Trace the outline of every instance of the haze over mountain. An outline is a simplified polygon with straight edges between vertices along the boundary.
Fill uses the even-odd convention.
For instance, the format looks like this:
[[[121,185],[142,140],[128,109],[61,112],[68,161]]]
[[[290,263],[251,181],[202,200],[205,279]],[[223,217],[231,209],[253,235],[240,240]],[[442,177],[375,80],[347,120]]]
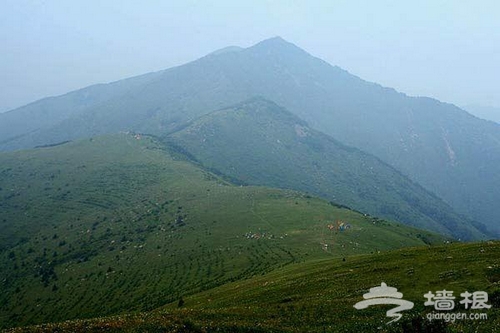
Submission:
[[[476,116],[483,119],[493,121],[497,123],[500,123],[500,108],[496,107],[488,106],[484,106],[478,105],[471,104],[464,106],[463,109],[466,110]]]
[[[205,167],[227,176],[231,179],[248,184],[268,186],[305,191],[348,206],[369,214],[401,222],[420,228],[431,230],[453,236],[459,239],[475,239],[483,237],[482,232],[475,227],[473,222],[457,214],[441,200],[407,178],[377,158],[354,148],[346,146],[328,136],[309,127],[307,123],[274,103],[261,98],[254,98],[229,108],[210,113],[195,120],[183,129],[168,136],[165,140]]]
[[[455,106],[427,98],[410,97],[379,85],[365,81],[319,59],[280,38],[273,38],[246,49],[233,48],[211,54],[189,64],[107,85],[91,87],[56,98],[42,100],[0,116],[0,148],[5,150],[31,147],[100,134],[128,130],[160,135],[172,132],[194,119],[213,110],[237,103],[257,95],[262,96],[286,108],[309,123],[310,127],[320,130],[345,144],[356,147],[380,158],[442,198],[456,210],[488,225],[491,230],[498,230],[497,218],[500,214],[500,207],[496,202],[500,194],[500,125],[478,119]],[[115,92],[108,95],[105,90]]]

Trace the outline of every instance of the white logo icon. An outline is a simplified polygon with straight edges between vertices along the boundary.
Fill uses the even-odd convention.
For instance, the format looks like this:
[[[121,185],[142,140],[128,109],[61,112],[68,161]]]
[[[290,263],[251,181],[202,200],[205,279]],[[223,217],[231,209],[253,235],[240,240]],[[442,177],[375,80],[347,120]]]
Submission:
[[[397,291],[397,289],[392,287],[388,287],[386,283],[382,282],[380,286],[378,287],[371,288],[369,293],[364,294],[363,297],[366,300],[356,303],[353,307],[359,310],[367,308],[367,307],[372,305],[393,304],[399,306],[386,312],[387,317],[395,317],[394,319],[388,322],[389,323],[394,322],[399,320],[403,316],[398,312],[408,310],[413,308],[414,304],[413,302],[407,301],[402,299],[403,294]]]

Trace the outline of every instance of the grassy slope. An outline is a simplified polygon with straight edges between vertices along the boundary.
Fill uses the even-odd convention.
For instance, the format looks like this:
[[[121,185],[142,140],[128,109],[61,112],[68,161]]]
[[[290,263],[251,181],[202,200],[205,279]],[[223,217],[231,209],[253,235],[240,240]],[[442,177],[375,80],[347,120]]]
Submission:
[[[344,261],[337,258],[325,259],[290,265],[265,275],[232,283],[185,298],[182,309],[175,303],[151,312],[44,325],[13,330],[11,332],[51,332],[56,329],[78,332],[98,331],[155,332],[368,332],[498,332],[500,328],[500,258],[500,242],[470,244],[456,244],[427,248],[410,248],[368,255],[353,256]],[[452,290],[459,301],[461,292],[488,291],[491,309],[478,311],[488,313],[488,320],[470,320],[447,323],[441,320],[429,322],[425,318],[426,313],[435,310],[424,306],[424,293],[443,289]],[[412,310],[402,312],[403,316],[399,322],[389,324],[385,312],[392,307],[376,306],[363,310],[354,310],[353,305],[363,299],[362,295],[372,287],[379,285],[383,281],[404,293],[403,299],[414,302],[415,306]],[[469,313],[475,312],[462,307],[458,311]]]
[[[39,102],[0,117],[0,150],[28,147],[126,130],[132,130],[159,135],[183,125],[188,120],[257,95],[261,95],[283,106],[316,128],[344,143],[375,155],[388,163],[442,198],[457,211],[488,225],[491,231],[500,231],[497,221],[500,211],[497,199],[500,195],[500,133],[498,124],[480,120],[453,106],[426,98],[413,98],[362,80],[309,54],[278,37],[237,52],[229,52],[207,56],[191,63],[164,71],[107,85],[92,87],[60,97]],[[37,130],[44,121],[56,118],[62,121]],[[11,129],[18,129],[22,132],[9,133]],[[74,115],[70,110],[82,110]],[[3,143],[9,136],[12,140]]]
[[[353,212],[297,192],[255,187],[233,186],[176,155],[167,153],[161,144],[149,137],[136,138],[130,134],[118,134],[51,147],[0,155],[0,286],[0,326],[4,327],[149,309],[177,300],[182,296],[226,283],[266,272],[286,264],[312,259],[338,257],[442,241],[441,237]],[[338,220],[348,221],[353,227],[345,232],[330,231],[326,226]],[[260,239],[247,239],[246,233],[261,235]]]
[[[258,317],[263,327],[267,324],[284,330],[297,332],[310,331],[372,332],[381,327],[381,331],[400,332],[403,326],[412,323],[422,327],[438,329],[440,324],[431,325],[417,318],[434,309],[423,306],[426,299],[422,296],[429,291],[452,290],[457,298],[457,310],[461,291],[485,291],[489,293],[494,310],[488,311],[489,319],[484,321],[457,322],[447,327],[452,331],[466,331],[492,332],[500,330],[500,287],[500,242],[448,245],[440,247],[405,249],[374,255],[366,255],[350,258],[345,262],[330,259],[292,265],[278,271],[240,283],[234,283],[185,299],[186,313],[191,309],[199,312],[200,324],[216,312],[222,326],[236,324],[243,326],[254,326]],[[392,307],[373,307],[359,312],[352,306],[363,299],[362,295],[372,287],[378,286],[382,281],[404,293],[404,299],[414,302],[415,306],[409,313],[404,313],[401,323],[386,326],[389,320],[384,313]],[[460,306],[462,312],[474,312]],[[239,320],[231,316],[239,313]],[[174,305],[167,309],[175,309]]]
[[[482,239],[485,235],[475,227],[472,221],[457,214],[440,199],[375,157],[343,144],[320,132],[313,130],[303,121],[278,105],[261,98],[254,98],[232,107],[211,113],[195,120],[187,127],[170,135],[166,139],[187,152],[206,167],[216,170],[235,179],[254,185],[261,185],[305,191],[341,203],[370,214],[405,223],[413,226],[451,235],[459,239]]]

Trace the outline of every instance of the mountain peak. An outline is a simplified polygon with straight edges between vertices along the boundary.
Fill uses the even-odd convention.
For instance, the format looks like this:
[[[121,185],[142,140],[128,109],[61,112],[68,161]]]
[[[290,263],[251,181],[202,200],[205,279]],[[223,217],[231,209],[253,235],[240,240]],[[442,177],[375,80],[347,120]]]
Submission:
[[[297,52],[306,53],[306,52],[294,44],[287,41],[280,36],[276,36],[262,41],[248,48],[251,50],[263,50],[267,51],[290,52]]]
[[[291,44],[288,42],[280,36],[276,36],[269,38],[262,41],[257,44],[265,44],[263,43],[272,44]]]

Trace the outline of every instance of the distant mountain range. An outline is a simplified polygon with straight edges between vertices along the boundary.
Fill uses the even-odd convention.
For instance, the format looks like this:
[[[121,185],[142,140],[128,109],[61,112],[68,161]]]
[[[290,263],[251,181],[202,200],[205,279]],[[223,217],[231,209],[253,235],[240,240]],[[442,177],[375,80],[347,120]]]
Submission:
[[[497,219],[500,214],[500,205],[496,204],[500,196],[500,125],[476,118],[458,107],[431,99],[410,97],[379,85],[365,81],[319,59],[277,36],[245,49],[234,47],[224,49],[185,65],[105,85],[92,86],[58,97],[45,99],[0,115],[0,149],[9,150],[33,147],[102,134],[128,130],[162,136],[175,132],[188,125],[201,116],[256,96],[261,96],[285,108],[308,123],[311,128],[320,131],[346,145],[355,147],[377,157],[438,196],[458,212],[487,225],[491,232],[499,231]]]

